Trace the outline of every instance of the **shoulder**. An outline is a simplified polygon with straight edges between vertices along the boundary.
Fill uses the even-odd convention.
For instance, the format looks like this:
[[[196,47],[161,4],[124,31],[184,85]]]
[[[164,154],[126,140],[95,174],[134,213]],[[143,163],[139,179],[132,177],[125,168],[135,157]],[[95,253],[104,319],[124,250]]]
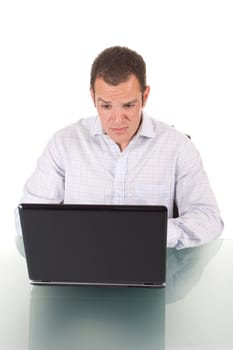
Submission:
[[[153,130],[153,133],[156,140],[160,140],[166,142],[170,144],[177,144],[183,145],[187,144],[192,143],[192,142],[188,136],[188,135],[176,129],[175,127],[164,122],[151,117],[147,115],[145,115],[145,117],[150,125],[151,130]]]
[[[173,126],[169,125],[166,123],[148,116],[146,117],[150,124],[154,134],[154,140],[155,144],[159,144],[163,146],[165,150],[170,150],[174,156],[178,159],[190,159],[193,157],[199,157],[199,152],[193,142],[189,135],[185,134],[185,133],[178,130]]]
[[[97,116],[92,116],[94,117],[85,118],[81,119],[74,123],[68,125],[61,129],[56,131],[53,135],[53,139],[55,139],[59,141],[63,141],[67,140],[78,139],[84,137],[89,137],[96,122],[97,118]]]

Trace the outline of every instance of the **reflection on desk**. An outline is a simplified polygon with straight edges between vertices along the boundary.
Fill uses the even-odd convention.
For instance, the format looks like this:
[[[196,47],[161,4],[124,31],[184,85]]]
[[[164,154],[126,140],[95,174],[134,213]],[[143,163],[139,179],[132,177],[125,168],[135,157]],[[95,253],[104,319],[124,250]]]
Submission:
[[[198,281],[199,281],[204,270],[208,263],[217,254],[221,247],[223,242],[222,240],[216,240],[207,244],[194,248],[188,248],[180,250],[176,250],[172,248],[167,248],[167,267],[166,280],[167,284],[166,289],[166,303],[172,303],[184,298]]]
[[[30,326],[30,350],[65,349],[150,349],[164,349],[165,327],[165,289],[149,289],[92,287],[42,287],[34,286],[31,295]]]
[[[165,349],[165,305],[174,303],[185,298],[198,282],[207,265],[220,249],[222,244],[221,239],[202,246],[178,251],[168,248],[167,255],[167,288],[157,289],[132,288],[88,287],[62,287],[34,286],[31,291],[29,350],[44,349],[99,349],[156,349],[161,350]]]

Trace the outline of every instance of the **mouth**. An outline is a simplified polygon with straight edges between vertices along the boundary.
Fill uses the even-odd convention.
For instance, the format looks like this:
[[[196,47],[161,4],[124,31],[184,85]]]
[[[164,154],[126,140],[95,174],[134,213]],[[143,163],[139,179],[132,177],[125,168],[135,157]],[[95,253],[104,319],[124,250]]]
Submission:
[[[123,127],[119,128],[110,128],[110,130],[114,133],[120,134],[125,132],[126,131],[128,127]]]

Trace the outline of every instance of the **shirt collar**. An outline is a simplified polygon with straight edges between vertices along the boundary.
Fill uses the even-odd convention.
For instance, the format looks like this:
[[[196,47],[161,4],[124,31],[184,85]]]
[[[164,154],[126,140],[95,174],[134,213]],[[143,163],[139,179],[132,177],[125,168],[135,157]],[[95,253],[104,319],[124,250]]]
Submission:
[[[92,136],[99,135],[104,135],[105,133],[102,127],[102,126],[99,116],[96,116],[96,117],[91,129],[91,134]]]
[[[155,133],[154,126],[152,119],[144,112],[143,111],[142,121],[141,125],[137,133],[137,135],[139,135],[145,137],[151,138],[155,137]]]
[[[143,111],[142,121],[141,125],[136,135],[151,138],[155,137],[155,134],[154,125],[151,118],[144,112]],[[96,116],[96,118],[93,125],[91,129],[91,134],[92,136],[99,135],[105,135],[105,133],[102,127],[102,125],[99,116]]]

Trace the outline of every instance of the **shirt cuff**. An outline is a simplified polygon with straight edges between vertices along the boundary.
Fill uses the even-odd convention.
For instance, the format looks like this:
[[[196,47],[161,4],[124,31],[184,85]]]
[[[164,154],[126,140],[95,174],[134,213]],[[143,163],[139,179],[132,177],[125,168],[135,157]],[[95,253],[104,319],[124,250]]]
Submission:
[[[171,248],[173,247],[178,248],[179,237],[182,235],[182,231],[181,230],[178,226],[177,223],[177,219],[171,219],[173,218],[169,219],[168,218],[167,235],[167,247]]]

